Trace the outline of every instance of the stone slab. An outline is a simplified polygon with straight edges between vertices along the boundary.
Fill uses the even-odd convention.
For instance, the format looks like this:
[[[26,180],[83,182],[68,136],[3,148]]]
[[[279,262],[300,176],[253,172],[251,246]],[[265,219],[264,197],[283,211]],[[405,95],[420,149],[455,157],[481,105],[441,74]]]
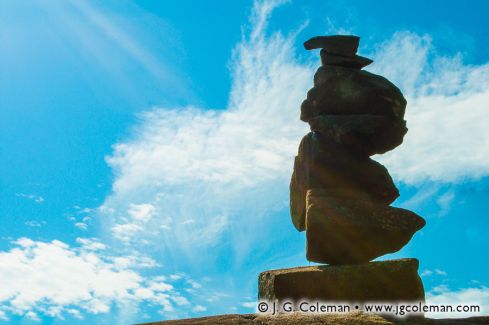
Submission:
[[[362,200],[334,197],[320,189],[312,189],[307,192],[306,235],[306,256],[309,261],[333,265],[345,265],[366,263],[388,253],[394,253],[407,244],[414,234],[425,225],[425,220],[416,214],[408,210],[372,203],[366,200]]]
[[[356,265],[329,266],[325,265],[263,271],[259,276],[259,285],[258,296],[259,300],[277,301],[290,300],[295,301],[308,300],[355,303],[374,302],[424,302],[424,290],[422,282],[418,274],[419,263],[417,259],[397,259],[399,260],[379,261]]]

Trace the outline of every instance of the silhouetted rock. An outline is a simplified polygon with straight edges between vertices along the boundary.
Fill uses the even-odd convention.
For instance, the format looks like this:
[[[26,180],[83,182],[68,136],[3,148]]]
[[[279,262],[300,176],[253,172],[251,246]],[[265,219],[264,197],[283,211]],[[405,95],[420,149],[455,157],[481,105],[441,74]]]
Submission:
[[[393,149],[402,143],[404,135],[408,132],[404,120],[400,121],[390,119],[384,116],[363,114],[361,115],[320,115],[309,120],[312,131],[317,131],[325,137],[328,137],[348,148],[352,150],[361,152],[369,156],[376,154],[381,154]]]
[[[305,229],[304,219],[306,211],[306,194],[308,189],[324,189],[336,197],[371,201],[375,203],[387,205],[393,202],[400,195],[385,167],[368,157],[341,145],[333,140],[318,133],[308,133],[301,142],[298,155],[295,160],[290,186],[291,217],[296,228],[301,231]]]
[[[325,66],[318,69],[315,75],[314,87],[308,91],[306,100],[301,104],[301,120],[307,122],[320,115],[351,115],[366,114],[383,116],[400,121],[403,119],[406,105],[406,100],[398,88],[385,78],[363,70],[358,70],[335,66]]]
[[[367,264],[336,266],[313,266],[274,270],[262,272],[259,277],[259,289],[258,296],[259,300],[277,301],[290,300],[297,302],[302,300],[330,302],[344,302],[359,303],[380,301],[399,302],[417,302],[424,301],[424,291],[422,283],[418,275],[418,261],[414,259],[401,259],[396,260],[373,262]]]
[[[323,36],[313,37],[304,43],[304,47],[308,50],[321,48],[320,54],[322,65],[334,65],[357,69],[360,69],[368,65],[373,62],[371,59],[356,55],[359,43],[359,37],[350,35],[335,35],[333,36]]]
[[[424,219],[413,212],[404,209],[388,206],[400,195],[386,168],[369,157],[375,154],[381,154],[393,149],[402,143],[407,130],[404,118],[406,101],[400,90],[386,78],[360,69],[373,61],[356,55],[359,37],[339,35],[330,37],[315,37],[303,44],[308,49],[321,48],[322,67],[315,72],[313,88],[309,90],[301,106],[301,120],[309,123],[312,131],[302,139],[294,164],[290,185],[290,208],[293,224],[300,231],[306,230],[306,256],[309,261],[346,266],[289,269],[266,272],[260,275],[260,297],[269,299],[286,298],[355,301],[366,299],[383,301],[410,300],[422,300],[424,293],[421,281],[417,273],[417,262],[369,262],[377,257],[400,250],[425,223]]]
[[[347,56],[331,54],[323,50],[321,50],[320,54],[321,58],[321,62],[323,66],[330,66],[328,65],[338,66],[355,69],[361,69],[373,62],[372,60],[365,57],[360,56],[356,55],[351,57]]]
[[[378,204],[374,204],[370,201],[332,197],[329,192],[321,189],[311,189],[307,193],[306,235],[307,239],[306,254],[308,260],[316,262],[336,265],[341,264],[351,264],[366,263],[384,254],[396,252],[409,242],[415,232],[425,226],[425,220],[413,212],[407,210]]]
[[[320,48],[329,53],[334,54],[345,56],[353,56],[356,54],[359,44],[359,37],[351,35],[335,35],[331,36],[320,36],[314,37],[304,42],[304,46],[306,50],[316,49]]]
[[[402,143],[407,130],[404,118],[406,101],[400,90],[386,78],[360,69],[373,61],[357,56],[359,37],[339,35],[330,37],[314,37],[304,44],[307,49],[321,48],[322,67],[317,70],[314,77],[314,87],[309,90],[301,108],[301,120],[309,123],[312,131],[301,140],[290,184],[290,208],[293,224],[299,231],[306,230],[307,246],[306,256],[310,261],[333,264],[366,263],[379,256],[397,251],[409,241],[415,232],[424,226],[425,220],[409,211],[388,206],[400,195],[386,168],[368,157],[375,154],[381,154],[393,149]]]

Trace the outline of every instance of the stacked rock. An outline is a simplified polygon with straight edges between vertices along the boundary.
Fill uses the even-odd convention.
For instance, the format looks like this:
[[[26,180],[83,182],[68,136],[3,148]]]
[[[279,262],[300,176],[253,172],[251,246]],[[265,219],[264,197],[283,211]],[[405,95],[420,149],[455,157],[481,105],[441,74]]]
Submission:
[[[370,158],[371,155],[384,153],[400,145],[407,130],[404,116],[406,101],[399,89],[385,78],[360,69],[373,61],[356,54],[360,37],[339,35],[316,37],[304,43],[306,49],[321,48],[321,65],[314,77],[314,87],[310,89],[301,107],[301,120],[309,123],[312,131],[302,139],[295,162],[290,188],[291,217],[298,231],[306,230],[308,260],[333,265],[366,263],[384,254],[398,251],[410,240],[414,233],[425,225],[425,220],[410,211],[388,206],[400,195],[385,167]]]
[[[301,141],[295,163],[290,185],[290,205],[293,224],[300,231],[306,230],[306,256],[309,261],[328,264],[315,266],[265,271],[260,274],[258,295],[260,300],[307,299],[317,299],[323,301],[339,301],[362,302],[377,301],[418,302],[424,300],[424,289],[418,274],[418,260],[406,259],[376,262],[370,262],[377,257],[400,250],[425,223],[424,219],[410,211],[389,206],[400,195],[386,168],[369,157],[375,154],[382,154],[400,145],[407,130],[404,118],[406,101],[399,89],[385,78],[363,70],[372,60],[356,55],[360,37],[339,35],[315,37],[304,43],[306,50],[321,48],[321,65],[314,77],[314,87],[308,91],[307,96],[301,106],[301,119],[309,124],[312,130]]]

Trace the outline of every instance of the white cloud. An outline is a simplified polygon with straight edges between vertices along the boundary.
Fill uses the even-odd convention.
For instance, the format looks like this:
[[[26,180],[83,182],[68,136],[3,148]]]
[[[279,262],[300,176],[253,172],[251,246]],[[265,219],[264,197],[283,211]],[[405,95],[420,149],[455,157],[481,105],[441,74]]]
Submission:
[[[34,194],[16,193],[16,196],[26,198],[26,199],[34,201],[36,203],[42,203],[46,200],[41,196]]]
[[[78,319],[83,319],[83,316],[81,314],[79,310],[75,309],[66,309],[66,312],[74,317]]]
[[[41,226],[46,224],[46,222],[44,221],[40,222],[35,220],[28,220],[30,221],[26,221],[24,224],[29,227],[41,227]]]
[[[112,232],[115,237],[123,241],[128,241],[130,240],[132,236],[139,232],[143,229],[142,227],[136,224],[132,223],[128,223],[124,224],[117,224],[112,227]]]
[[[432,270],[426,269],[420,274],[422,277],[426,277],[434,275],[442,276],[446,276],[447,274],[446,272],[440,269],[436,269]]]
[[[42,242],[22,237],[13,243],[14,247],[8,251],[0,251],[0,319],[8,319],[8,314],[23,315],[33,320],[39,320],[40,315],[62,318],[67,315],[82,319],[84,313],[93,314],[107,313],[116,305],[127,303],[135,303],[146,302],[153,305],[160,306],[163,310],[172,309],[174,304],[179,307],[188,305],[188,299],[171,285],[164,282],[163,277],[144,277],[135,271],[134,264],[144,264],[152,260],[138,256],[123,257],[131,261],[126,263],[118,263],[117,258],[102,254],[108,248],[96,239],[78,238],[79,247],[72,247],[60,241]],[[151,267],[157,264],[147,265]]]
[[[190,304],[188,300],[184,297],[180,296],[174,296],[173,298],[172,296],[172,301],[173,301],[179,306],[189,305]]]
[[[30,319],[37,322],[40,322],[41,320],[38,315],[38,314],[32,311],[30,311],[26,313],[25,316]]]
[[[455,192],[453,191],[448,191],[439,196],[436,201],[440,208],[440,212],[439,215],[442,216],[446,215],[450,210],[451,206],[452,203],[455,198]]]
[[[415,209],[423,204],[427,203],[432,201],[433,199],[438,193],[440,189],[438,184],[433,184],[429,183],[429,184],[417,188],[417,190],[414,195],[405,200],[404,196],[401,198],[402,202],[402,207],[408,209]]]
[[[402,145],[379,159],[387,166],[396,179],[411,184],[415,184],[425,180],[444,182],[456,182],[466,179],[476,179],[489,174],[489,165],[485,159],[489,154],[489,130],[486,126],[489,115],[489,64],[479,65],[464,65],[461,56],[445,57],[438,55],[428,36],[420,36],[407,32],[396,34],[379,49],[375,56],[376,61],[372,67],[372,71],[381,73],[394,82],[404,91],[408,101],[406,116],[409,130]]]
[[[127,208],[127,215],[130,217],[124,217],[120,218],[120,223],[111,226],[112,233],[114,237],[124,242],[128,243],[133,239],[138,237],[145,236],[145,224],[152,218],[155,213],[156,209],[152,204],[138,204],[130,203]],[[165,227],[166,226],[161,224],[159,228]],[[113,213],[113,209],[107,209]],[[101,211],[105,210],[102,207],[100,210]],[[146,227],[146,232],[148,229]]]
[[[257,305],[257,303],[255,302],[244,302],[243,301],[242,306],[246,308],[251,308],[256,309]]]
[[[129,256],[125,255],[127,256],[122,256],[116,257],[112,259],[114,266],[121,269],[128,268],[132,269],[145,268],[152,268],[160,265],[153,259],[149,257],[145,256],[141,256],[135,255]]]
[[[81,222],[77,222],[73,225],[76,227],[81,230],[86,230],[88,229],[88,225],[85,223]]]
[[[192,288],[197,289],[201,288],[202,286],[202,285],[195,281],[191,279],[189,279],[188,278],[187,283],[191,285]]]
[[[106,249],[106,245],[102,243],[98,240],[95,238],[78,238],[77,237],[76,242],[82,245],[84,250],[93,251],[102,250]]]
[[[169,284],[162,282],[153,282],[150,286],[151,289],[163,292],[172,290],[173,288],[173,286]]]
[[[452,291],[446,286],[438,286],[426,294],[426,304],[452,306],[456,309],[456,306],[468,306],[472,305],[480,307],[480,312],[464,313],[457,312],[451,313],[427,313],[425,317],[436,318],[463,318],[473,316],[481,316],[486,315],[489,311],[489,288],[485,287],[471,288],[464,288]]]
[[[207,308],[201,305],[196,305],[196,306],[192,308],[192,312],[196,313],[203,312],[207,310]]]
[[[425,277],[433,275],[433,271],[432,271],[428,269],[426,270],[424,270],[420,275],[421,277]]]
[[[144,222],[149,220],[152,216],[155,211],[155,207],[153,205],[149,204],[130,204],[129,206],[128,213],[130,216],[136,220],[142,221]]]

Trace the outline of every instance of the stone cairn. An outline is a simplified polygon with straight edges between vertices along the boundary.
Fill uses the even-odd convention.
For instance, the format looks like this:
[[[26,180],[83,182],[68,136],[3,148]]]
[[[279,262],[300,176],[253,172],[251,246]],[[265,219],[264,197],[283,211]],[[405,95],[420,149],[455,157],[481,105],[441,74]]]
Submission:
[[[307,98],[302,102],[300,119],[310,125],[311,131],[301,141],[295,163],[290,185],[290,207],[293,224],[300,231],[305,230],[307,241],[306,256],[309,261],[330,265],[323,265],[266,271],[261,273],[259,279],[259,300],[309,300],[353,302],[357,303],[377,301],[388,302],[415,302],[424,301],[424,289],[418,274],[418,260],[410,259],[370,262],[377,257],[400,250],[425,223],[424,219],[410,211],[389,206],[400,195],[386,168],[369,157],[375,154],[382,154],[400,145],[407,130],[404,115],[407,102],[398,88],[384,77],[360,69],[374,62],[369,59],[356,55],[360,37],[337,35],[314,37],[303,44],[307,50],[320,48],[321,66],[314,75],[314,87],[308,91]]]

